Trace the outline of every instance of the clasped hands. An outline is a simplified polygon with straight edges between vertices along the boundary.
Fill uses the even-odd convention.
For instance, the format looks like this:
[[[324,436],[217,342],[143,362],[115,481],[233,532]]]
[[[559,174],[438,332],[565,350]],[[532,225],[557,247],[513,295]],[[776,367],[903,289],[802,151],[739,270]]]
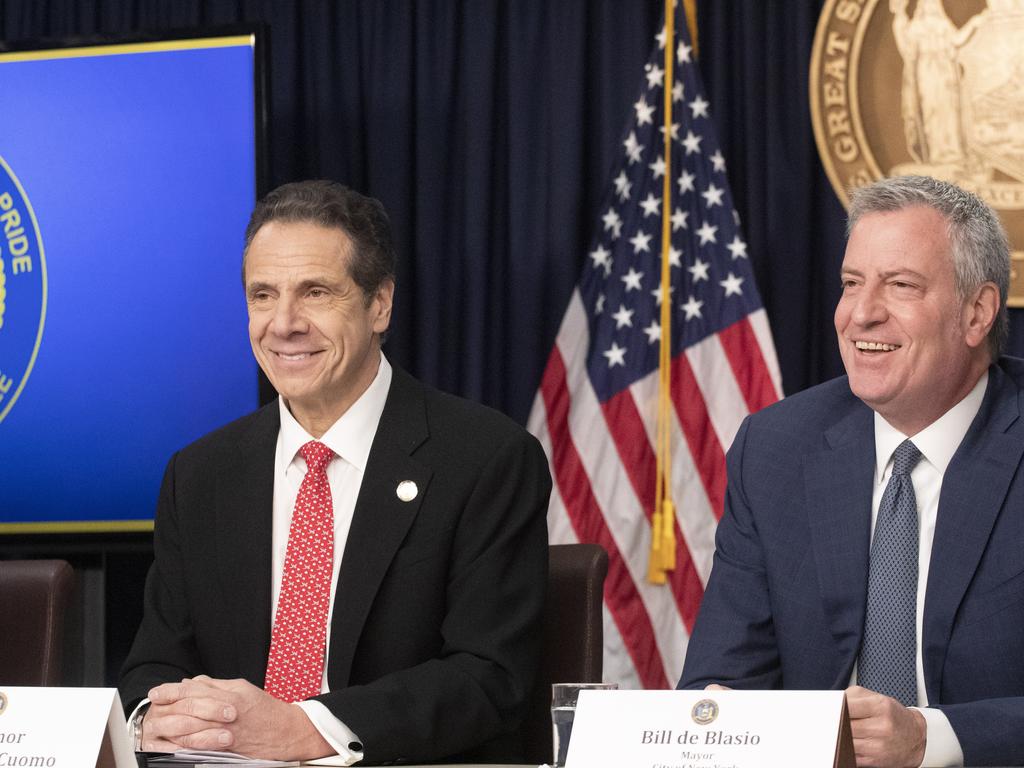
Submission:
[[[335,752],[300,708],[277,699],[243,679],[221,680],[203,675],[153,687],[148,694],[151,703],[143,721],[142,742],[144,751],[171,752],[182,749],[232,751],[253,758],[284,760],[304,760],[331,755]]]
[[[926,746],[927,727],[924,717],[918,710],[906,707],[894,699],[859,686],[850,686],[845,692],[848,713],[850,718],[856,760],[858,768],[917,768],[923,760]],[[725,686],[711,683],[704,690],[730,690]]]

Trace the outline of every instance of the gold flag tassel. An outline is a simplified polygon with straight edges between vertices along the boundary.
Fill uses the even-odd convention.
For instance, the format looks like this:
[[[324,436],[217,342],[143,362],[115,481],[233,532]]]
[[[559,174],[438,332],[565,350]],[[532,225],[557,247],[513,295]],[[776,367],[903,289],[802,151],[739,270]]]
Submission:
[[[674,534],[675,510],[671,495],[671,281],[669,254],[671,243],[671,172],[663,174],[661,258],[660,286],[662,299],[660,308],[659,389],[656,435],[656,474],[655,507],[651,522],[651,545],[647,578],[652,584],[666,584],[666,572],[674,569],[676,562],[676,543]],[[666,168],[671,168],[672,86],[674,80],[674,0],[665,0],[665,26],[663,107],[664,119],[664,162]]]

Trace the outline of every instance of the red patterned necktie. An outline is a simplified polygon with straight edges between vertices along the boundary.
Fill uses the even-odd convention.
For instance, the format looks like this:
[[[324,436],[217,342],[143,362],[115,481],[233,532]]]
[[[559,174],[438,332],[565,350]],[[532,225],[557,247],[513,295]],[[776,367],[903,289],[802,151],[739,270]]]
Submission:
[[[300,487],[291,521],[280,593],[274,621],[264,689],[275,697],[287,702],[300,701],[320,693],[325,655],[328,610],[333,563],[333,514],[332,499],[325,468],[335,454],[329,447],[311,440],[299,449],[308,467]]]

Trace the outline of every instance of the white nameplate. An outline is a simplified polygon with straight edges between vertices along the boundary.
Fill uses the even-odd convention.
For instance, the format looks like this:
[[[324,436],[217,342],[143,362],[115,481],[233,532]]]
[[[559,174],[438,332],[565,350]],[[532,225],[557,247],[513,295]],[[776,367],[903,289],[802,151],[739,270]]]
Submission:
[[[117,690],[112,688],[69,688],[13,687],[0,685],[0,766],[30,766],[34,768],[137,768],[134,752],[128,738],[123,711]]]
[[[585,690],[580,692],[566,760],[567,768],[621,768],[626,765],[638,768],[758,768],[765,766],[853,768],[855,762],[843,691],[621,691]]]

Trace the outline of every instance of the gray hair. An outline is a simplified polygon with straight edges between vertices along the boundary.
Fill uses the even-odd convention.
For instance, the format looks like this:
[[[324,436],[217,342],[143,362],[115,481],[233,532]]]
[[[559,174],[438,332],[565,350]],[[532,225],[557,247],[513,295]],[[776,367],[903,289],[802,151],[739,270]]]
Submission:
[[[1009,245],[1005,231],[995,211],[977,196],[951,183],[924,176],[902,176],[882,179],[866,186],[851,190],[847,237],[861,218],[869,213],[892,212],[915,206],[927,206],[938,212],[947,222],[947,231],[953,259],[956,291],[962,304],[982,283],[991,282],[997,286],[1000,299],[999,311],[988,336],[989,347],[993,360],[998,357],[1008,338],[1009,324],[1006,303],[1009,289],[1010,267]]]
[[[395,279],[395,253],[389,219],[382,204],[376,199],[359,193],[337,182],[326,180],[310,180],[290,183],[277,187],[258,202],[251,215],[245,234],[245,246],[243,254],[243,282],[245,257],[254,237],[261,227],[272,221],[312,223],[330,229],[340,229],[352,242],[352,252],[348,270],[353,280],[361,289],[368,304],[384,281]]]

